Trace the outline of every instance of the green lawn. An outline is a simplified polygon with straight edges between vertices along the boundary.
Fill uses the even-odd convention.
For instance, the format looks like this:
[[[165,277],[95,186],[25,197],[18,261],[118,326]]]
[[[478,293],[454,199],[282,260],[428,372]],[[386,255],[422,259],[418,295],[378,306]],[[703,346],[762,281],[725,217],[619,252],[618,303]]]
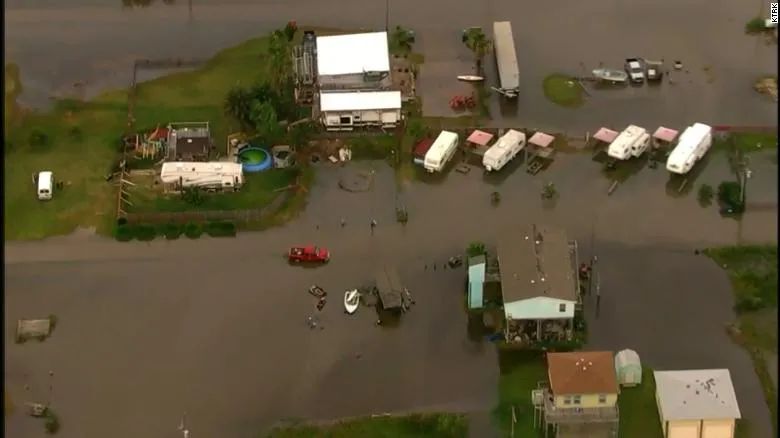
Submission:
[[[429,414],[425,415],[414,415],[399,417],[387,417],[363,418],[335,423],[330,425],[318,426],[302,425],[276,429],[266,436],[270,438],[391,438],[404,437],[427,438],[464,438],[468,436],[468,423],[464,416],[452,414]]]
[[[5,227],[6,239],[34,239],[70,232],[79,226],[94,226],[107,233],[113,224],[116,202],[116,187],[104,180],[117,157],[120,138],[127,126],[127,90],[118,90],[106,93],[89,102],[60,101],[51,112],[26,114],[21,120],[9,120],[7,112],[5,123],[10,126],[6,133],[5,206],[6,222]],[[227,119],[223,112],[223,101],[228,90],[235,85],[249,85],[266,75],[267,38],[257,38],[221,52],[199,70],[176,74],[140,84],[135,111],[136,127],[151,127],[178,121],[211,121],[212,134],[217,146],[225,144],[227,134],[237,128],[237,124]],[[40,170],[52,170],[57,178],[69,184],[51,200],[42,204],[36,199],[31,177]],[[6,76],[21,78],[11,90],[16,90],[23,85],[24,73],[6,67]],[[31,142],[31,135],[36,130],[48,136],[48,142]],[[6,83],[6,98],[10,94]]]
[[[632,388],[622,388],[618,400],[620,412],[620,437],[645,438],[664,438],[655,398],[655,386],[653,370],[644,367],[642,384]]]
[[[544,93],[547,99],[558,105],[566,107],[575,108],[581,106],[584,102],[583,95],[584,93],[582,87],[575,78],[561,74],[553,74],[546,77],[543,81],[543,87]]]
[[[531,398],[531,391],[537,388],[537,383],[547,379],[547,372],[545,362],[542,353],[521,351],[506,350],[500,350],[499,357],[500,372],[499,383],[499,400],[498,405],[493,412],[494,420],[507,437],[511,429],[512,409],[514,405],[517,422],[515,426],[515,437],[534,437],[541,436],[542,429],[534,430],[533,421],[534,410]]]
[[[705,253],[727,271],[732,283],[738,317],[737,332],[732,332],[735,340],[745,347],[751,356],[757,374],[762,383],[767,403],[771,413],[774,431],[777,432],[777,392],[771,380],[765,356],[766,352],[777,353],[777,296],[778,292],[777,245],[767,245],[765,246],[739,246],[708,249]]]

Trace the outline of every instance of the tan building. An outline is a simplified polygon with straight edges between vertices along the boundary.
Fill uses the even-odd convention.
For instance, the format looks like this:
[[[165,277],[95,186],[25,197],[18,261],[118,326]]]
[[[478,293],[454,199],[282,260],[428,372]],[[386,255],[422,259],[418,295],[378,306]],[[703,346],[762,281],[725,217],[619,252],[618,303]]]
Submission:
[[[733,438],[735,433],[736,420],[742,418],[728,369],[709,370],[659,371],[654,372],[656,387],[656,399],[662,428],[665,438]]]
[[[565,430],[590,428],[588,434],[593,437],[606,436],[617,432],[619,413],[617,402],[619,392],[612,352],[596,352],[547,353],[548,369],[548,384],[544,386],[541,393],[536,392],[534,402],[540,412],[545,432],[551,427],[556,434]],[[544,400],[536,399],[537,395]]]

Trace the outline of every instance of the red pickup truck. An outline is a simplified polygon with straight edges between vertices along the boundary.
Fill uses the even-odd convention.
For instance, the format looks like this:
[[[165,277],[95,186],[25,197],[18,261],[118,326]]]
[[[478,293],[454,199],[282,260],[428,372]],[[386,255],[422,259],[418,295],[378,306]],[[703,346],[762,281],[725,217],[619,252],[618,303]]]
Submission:
[[[323,263],[328,262],[330,258],[330,254],[327,249],[311,245],[312,246],[304,246],[292,247],[289,252],[288,257],[289,261],[294,263],[307,262],[318,262]]]

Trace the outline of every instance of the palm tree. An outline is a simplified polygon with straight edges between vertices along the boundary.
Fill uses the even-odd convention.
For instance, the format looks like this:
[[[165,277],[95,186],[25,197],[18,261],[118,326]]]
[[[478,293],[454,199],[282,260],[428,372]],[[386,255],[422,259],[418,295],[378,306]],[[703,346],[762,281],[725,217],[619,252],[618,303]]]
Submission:
[[[475,27],[474,28],[470,28],[464,31],[463,40],[464,44],[471,50],[474,55],[478,74],[482,73],[482,62],[484,58],[488,53],[492,46],[492,42],[487,37],[484,33],[481,28]]]
[[[229,90],[224,103],[224,107],[225,113],[237,120],[245,127],[252,125],[251,115],[251,109],[253,98],[251,91],[241,87],[234,87]]]

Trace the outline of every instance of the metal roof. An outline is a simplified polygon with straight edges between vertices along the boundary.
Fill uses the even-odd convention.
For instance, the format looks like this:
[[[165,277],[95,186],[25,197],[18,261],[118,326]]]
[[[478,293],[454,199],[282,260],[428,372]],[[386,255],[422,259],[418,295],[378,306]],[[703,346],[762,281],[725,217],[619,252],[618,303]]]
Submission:
[[[498,247],[498,258],[503,300],[505,304],[538,297],[546,297],[576,302],[577,292],[576,274],[569,247],[569,242],[564,231],[547,227],[527,226],[524,230],[514,231],[508,235],[517,237],[504,239]]]
[[[394,309],[402,307],[402,295],[404,290],[397,272],[394,268],[385,266],[380,269],[376,276],[376,286],[380,300],[384,309]]]
[[[351,111],[374,110],[396,110],[402,107],[401,91],[376,91],[364,92],[358,91],[356,92],[324,92],[320,93],[320,110],[324,112],[333,111]]]
[[[728,368],[705,370],[655,371],[656,392],[662,421],[724,419],[740,419],[741,415]]]
[[[497,62],[501,88],[507,90],[517,90],[519,87],[519,71],[511,24],[509,21],[493,22],[493,41]]]
[[[674,141],[678,134],[679,131],[668,128],[661,126],[654,132],[653,137],[656,139],[670,143]]]
[[[358,74],[366,72],[388,72],[390,67],[387,32],[382,32],[365,33],[317,37],[316,43],[317,49],[317,59],[318,75],[337,75]]]
[[[486,146],[495,135],[479,130],[475,130],[469,136],[466,141],[472,143],[482,146]]]
[[[605,143],[612,143],[618,135],[618,132],[605,127],[601,127],[593,137],[594,138]]]
[[[529,140],[530,144],[537,146],[541,148],[545,148],[549,147],[555,138],[553,136],[540,131],[533,134]]]

